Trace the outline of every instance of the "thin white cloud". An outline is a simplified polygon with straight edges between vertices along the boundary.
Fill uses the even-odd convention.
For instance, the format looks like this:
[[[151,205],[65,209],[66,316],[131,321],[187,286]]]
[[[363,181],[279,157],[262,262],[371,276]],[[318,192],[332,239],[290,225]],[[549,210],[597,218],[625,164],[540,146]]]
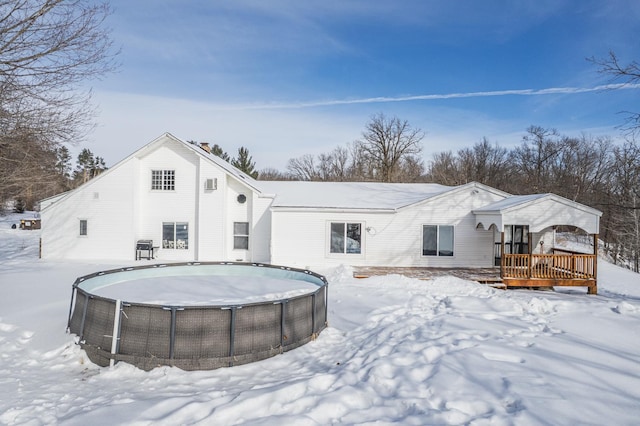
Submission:
[[[233,155],[241,145],[249,148],[259,168],[272,167],[284,170],[287,160],[305,154],[318,154],[346,144],[358,138],[369,117],[379,111],[381,103],[388,102],[384,107],[385,113],[402,117],[427,133],[424,142],[424,157],[427,161],[434,152],[449,150],[455,151],[479,141],[483,137],[505,146],[519,142],[526,128],[532,124],[558,128],[563,134],[594,133],[592,126],[600,126],[599,132],[604,134],[613,132],[618,119],[610,109],[599,111],[595,119],[584,120],[569,113],[567,108],[553,108],[541,115],[530,110],[512,117],[490,108],[468,109],[455,104],[428,102],[429,100],[500,96],[539,96],[553,94],[564,96],[579,93],[624,89],[639,89],[640,85],[607,84],[593,87],[573,87],[475,92],[303,102],[243,105],[220,102],[208,102],[168,97],[104,91],[94,91],[94,99],[100,107],[99,125],[85,146],[104,158],[110,166],[167,130],[180,138],[217,143]]]
[[[460,93],[415,95],[388,97],[375,97],[352,99],[346,99],[324,100],[304,102],[272,103],[228,105],[223,106],[226,109],[249,110],[288,109],[308,108],[343,105],[384,103],[417,101],[426,100],[437,100],[490,97],[507,96],[538,96],[542,95],[575,94],[623,89],[640,89],[640,84],[633,84],[619,83],[617,84],[609,84],[592,87],[564,87],[540,89],[518,89],[494,91],[466,92]]]

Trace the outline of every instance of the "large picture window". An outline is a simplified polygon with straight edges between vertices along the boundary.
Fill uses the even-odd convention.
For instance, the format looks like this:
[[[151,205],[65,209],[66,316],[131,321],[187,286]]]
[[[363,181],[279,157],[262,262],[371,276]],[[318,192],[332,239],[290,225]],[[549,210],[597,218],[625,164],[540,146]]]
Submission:
[[[241,250],[248,250],[249,246],[249,222],[234,222],[234,249]]]
[[[163,222],[162,227],[162,245],[163,249],[188,249],[188,223],[182,222]]]
[[[361,223],[351,223],[335,222],[330,224],[330,253],[355,254],[361,254]]]
[[[454,252],[454,227],[449,225],[423,225],[423,233],[422,254],[425,256],[453,256]]]
[[[164,190],[171,191],[175,190],[175,170],[152,170],[151,179],[151,190]]]

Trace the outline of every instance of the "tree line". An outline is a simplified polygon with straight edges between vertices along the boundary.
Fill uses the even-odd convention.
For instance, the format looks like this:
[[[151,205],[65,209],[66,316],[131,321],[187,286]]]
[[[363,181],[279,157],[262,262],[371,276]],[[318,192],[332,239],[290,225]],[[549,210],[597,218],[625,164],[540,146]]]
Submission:
[[[513,194],[554,193],[574,201],[594,207],[604,212],[600,224],[600,236],[613,259],[621,259],[632,264],[634,271],[638,271],[640,264],[640,144],[631,137],[621,144],[614,144],[610,137],[595,137],[588,135],[577,137],[561,136],[557,131],[531,125],[519,145],[511,149],[502,148],[484,139],[470,148],[461,149],[455,153],[448,151],[435,154],[427,169],[425,177],[427,181],[450,185],[458,185],[472,181],[477,181]]]
[[[13,198],[13,210],[20,213],[26,210],[35,210],[38,201],[49,196],[61,193],[75,188],[87,182],[107,169],[104,158],[94,155],[92,151],[86,148],[82,149],[75,162],[75,168],[72,162],[72,157],[67,147],[63,145],[50,151],[40,149],[36,155],[38,159],[37,172],[33,173],[32,169],[29,173],[23,172],[22,177],[15,173],[11,180],[16,188],[4,185],[5,190],[13,190],[15,194]],[[4,208],[8,207],[5,202]]]

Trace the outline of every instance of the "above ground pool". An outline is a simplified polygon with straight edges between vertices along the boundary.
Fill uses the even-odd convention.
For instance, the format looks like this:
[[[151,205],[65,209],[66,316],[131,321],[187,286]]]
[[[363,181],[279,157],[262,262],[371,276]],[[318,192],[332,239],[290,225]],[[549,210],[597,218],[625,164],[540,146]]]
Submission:
[[[67,330],[77,335],[80,343],[91,361],[103,367],[122,360],[147,371],[161,365],[175,366],[185,370],[204,370],[243,364],[264,359],[298,347],[315,338],[327,325],[327,282],[324,277],[310,271],[266,264],[201,262],[139,266],[99,272],[78,278],[73,285]]]

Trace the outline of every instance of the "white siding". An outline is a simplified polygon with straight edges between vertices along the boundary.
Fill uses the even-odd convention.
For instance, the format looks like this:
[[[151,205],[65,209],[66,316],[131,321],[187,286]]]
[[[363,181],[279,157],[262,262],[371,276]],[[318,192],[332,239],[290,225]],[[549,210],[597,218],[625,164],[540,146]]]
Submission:
[[[196,201],[197,192],[200,188],[197,179],[197,159],[195,154],[186,148],[171,142],[167,142],[143,157],[139,163],[139,180],[137,201],[138,205],[138,230],[136,234],[136,239],[152,239],[155,246],[159,247],[156,257],[161,260],[176,261],[186,261],[195,259],[197,243],[197,226],[195,221]],[[162,222],[185,222],[189,224],[188,235],[188,249],[163,249],[162,244]],[[152,170],[175,170],[175,191],[151,190],[151,176]]]
[[[589,233],[597,233],[599,228],[599,216],[595,214],[572,207],[558,201],[551,199],[547,199],[519,208],[515,208],[503,213],[503,223],[507,224],[519,222],[524,223],[528,223],[531,232],[539,232],[552,225],[570,225],[579,227]]]
[[[534,254],[548,253],[552,253],[553,249],[554,237],[554,232],[552,229],[548,229],[546,232],[538,233],[532,233],[531,249]],[[541,246],[540,242],[544,242]]]
[[[277,211],[272,211],[272,263],[307,268],[344,264],[364,264],[366,253],[359,255],[343,255],[329,254],[328,241],[328,224],[333,221],[340,222],[364,222],[365,214],[300,211]],[[363,223],[363,240],[367,238],[365,229],[367,224]],[[358,262],[349,262],[355,258],[359,259]],[[363,246],[366,250],[366,241]]]
[[[500,200],[504,197],[481,189],[474,193],[470,189],[462,191],[453,192],[401,210],[395,213],[352,212],[273,210],[272,215],[272,263],[313,268],[343,264],[353,265],[459,267],[487,267],[493,265],[493,231],[477,230],[472,209]],[[329,254],[328,241],[329,237],[328,224],[334,222],[362,222],[362,254]],[[454,225],[454,257],[422,256],[422,225]]]
[[[254,262],[271,263],[271,222],[272,218],[270,208],[273,198],[261,198],[254,194],[252,215],[253,219],[253,228],[250,237],[250,242],[252,258],[250,260]]]
[[[42,212],[43,228],[43,257],[48,258],[135,260],[135,242],[142,239],[153,240],[156,251],[156,259],[160,261],[189,261],[248,260],[269,261],[270,228],[268,208],[272,199],[259,199],[251,188],[185,145],[169,137],[160,138],[94,180],[62,197],[48,200]],[[188,249],[163,248],[163,222],[188,224]],[[233,250],[233,222],[248,222],[250,226],[250,250]],[[151,190],[152,170],[173,170],[175,174],[175,190]],[[79,236],[80,220],[88,220],[88,236]],[[206,179],[217,181],[217,189],[205,190]],[[239,194],[246,195],[246,202],[240,204],[237,200]],[[258,254],[254,257],[251,251],[254,247]]]
[[[42,258],[60,259],[134,259],[135,250],[134,216],[132,206],[134,202],[137,182],[136,159],[131,159],[121,165],[114,173],[106,172],[104,176],[89,182],[77,191],[72,192],[68,196],[49,206],[41,212],[42,222]],[[87,236],[79,236],[79,220],[87,220]]]
[[[226,259],[225,246],[226,232],[225,234],[226,212],[225,206],[226,202],[226,174],[220,169],[203,158],[200,158],[199,201],[198,219],[199,227],[199,255],[197,260],[204,261],[220,261]],[[204,187],[206,179],[217,179],[217,188],[214,190],[205,190]]]

